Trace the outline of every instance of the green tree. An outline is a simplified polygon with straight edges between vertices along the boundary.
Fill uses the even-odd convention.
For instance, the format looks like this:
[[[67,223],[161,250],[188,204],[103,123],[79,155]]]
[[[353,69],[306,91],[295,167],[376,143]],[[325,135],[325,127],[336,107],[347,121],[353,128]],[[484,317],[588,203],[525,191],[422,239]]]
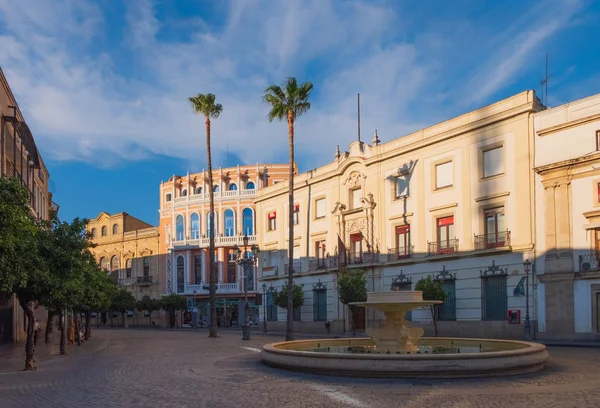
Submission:
[[[312,82],[306,82],[299,85],[295,77],[288,77],[282,87],[275,85],[269,86],[264,92],[263,101],[271,107],[268,116],[270,122],[276,119],[280,121],[287,120],[288,128],[289,160],[289,188],[288,197],[289,201],[288,220],[288,238],[289,242],[288,251],[288,291],[290,294],[288,298],[287,313],[286,336],[287,341],[294,340],[293,321],[293,299],[292,295],[293,277],[294,217],[294,174],[295,170],[294,151],[294,126],[297,118],[308,111],[311,107],[309,97],[313,87]]]
[[[415,291],[423,291],[423,299],[425,300],[446,301],[446,295],[442,288],[441,281],[432,279],[431,275],[426,277],[419,280],[415,286]],[[436,314],[436,310],[440,305],[431,305],[430,309],[434,326],[435,335],[437,338],[438,332]]]
[[[134,310],[136,306],[136,300],[134,296],[128,291],[124,289],[120,289],[112,299],[111,308],[114,311],[121,313],[123,321],[123,325],[125,328],[125,321],[126,323],[125,314],[128,310]]]
[[[209,253],[214,255],[215,247],[215,225],[214,218],[215,214],[214,203],[214,191],[211,154],[211,118],[215,119],[219,117],[223,109],[221,104],[216,103],[216,96],[211,93],[206,94],[197,94],[196,96],[188,98],[191,104],[195,114],[205,117],[207,162],[209,187],[209,206],[210,210],[209,217]],[[209,298],[211,322],[210,324],[209,337],[217,337],[216,298],[217,272],[214,257],[211,255],[209,259],[210,280],[209,285]]]
[[[143,298],[137,302],[136,307],[138,311],[144,311],[148,312],[149,316],[148,315],[149,321],[149,325],[152,326],[152,313],[161,309],[161,302],[157,299],[153,299],[148,296],[143,296]]]
[[[356,308],[361,306],[352,305],[349,303],[360,302],[365,302],[367,299],[366,280],[364,276],[364,271],[360,270],[342,270],[338,277],[338,290],[340,301],[343,304],[348,305],[352,317],[351,321],[354,335],[356,331]]]
[[[304,296],[303,285],[294,284],[293,289],[293,297],[292,295],[293,303],[292,303],[293,307],[292,311],[304,305]],[[282,290],[278,292],[274,298],[274,301],[276,305],[286,310],[287,310],[289,306],[288,299],[289,299],[288,292],[288,285],[283,285]]]
[[[161,309],[169,313],[170,323],[170,327],[175,327],[175,312],[178,311],[185,310],[187,307],[187,300],[184,296],[173,293],[167,296],[163,296],[160,300]],[[216,311],[214,315],[211,316],[211,320],[216,320]]]
[[[59,328],[61,333],[60,340],[60,354],[66,354],[66,327],[65,311],[74,310],[75,326],[78,325],[74,308],[84,302],[85,269],[89,266],[89,259],[84,255],[91,246],[87,236],[86,227],[88,220],[76,218],[70,223],[60,221],[55,215],[51,221],[51,227],[43,230],[41,254],[50,274],[50,282],[48,286],[48,293],[42,302],[49,309],[58,312],[60,324]],[[78,337],[77,326],[75,331]]]
[[[35,321],[33,310],[34,305],[47,295],[48,271],[40,256],[40,236],[45,224],[37,221],[33,216],[29,206],[29,191],[25,188],[15,179],[0,177],[0,291],[16,296],[27,318],[26,331],[27,337],[25,347],[25,370],[36,370],[34,333]]]

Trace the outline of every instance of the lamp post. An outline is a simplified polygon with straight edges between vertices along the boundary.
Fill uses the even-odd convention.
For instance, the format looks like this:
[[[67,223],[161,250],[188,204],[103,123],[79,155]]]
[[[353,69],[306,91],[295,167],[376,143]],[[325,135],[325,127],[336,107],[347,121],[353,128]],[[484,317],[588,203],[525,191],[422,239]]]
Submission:
[[[525,326],[525,330],[524,339],[527,341],[531,341],[531,332],[529,312],[529,274],[531,267],[532,263],[527,259],[524,263],[524,267],[526,279],[525,283],[526,291],[526,303]]]
[[[267,287],[266,283],[263,283],[262,287],[263,289],[263,300],[262,298],[263,304],[263,332],[266,333],[267,333],[267,324],[266,297],[266,291]]]
[[[243,240],[244,248],[243,253],[237,245],[234,245],[234,252],[236,259],[236,263],[242,267],[244,272],[244,319],[242,340],[250,340],[249,310],[248,297],[248,272],[250,268],[255,266],[259,250],[257,245],[253,244],[250,253],[247,249],[249,239],[247,235],[244,235]]]

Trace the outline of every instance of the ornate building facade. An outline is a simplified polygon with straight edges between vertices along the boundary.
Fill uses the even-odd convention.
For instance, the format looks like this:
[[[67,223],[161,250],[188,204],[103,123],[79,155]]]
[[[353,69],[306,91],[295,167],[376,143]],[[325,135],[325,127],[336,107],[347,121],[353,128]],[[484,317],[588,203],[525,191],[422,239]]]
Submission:
[[[49,219],[51,211],[58,212],[58,206],[52,201],[53,185],[50,176],[30,130],[26,122],[2,70],[0,68],[0,176],[14,177],[30,191],[30,207],[33,214],[39,219]],[[21,341],[26,338],[25,327],[25,318],[21,307],[14,297],[0,292],[0,344]],[[44,308],[38,308],[34,310],[39,321],[44,325],[46,321]]]
[[[145,295],[155,299],[159,297],[159,280],[164,274],[165,255],[160,253],[160,236],[159,229],[124,212],[111,215],[103,211],[98,217],[89,221],[87,228],[93,243],[97,245],[91,250],[102,269],[110,273],[113,279],[120,286],[131,292],[138,301]],[[151,321],[145,312],[131,310],[127,314],[127,325],[148,325]],[[162,312],[157,312],[154,321],[156,325],[163,325]],[[119,314],[115,316],[101,316],[104,324],[109,324],[111,317],[120,319]]]
[[[539,336],[546,339],[589,340],[600,341],[600,105],[600,93],[593,96],[540,112],[535,115],[535,139],[536,205],[538,209],[536,228],[537,283],[539,318]]]
[[[210,321],[208,302],[209,292],[209,193],[208,172],[202,172],[180,176],[175,175],[160,185],[160,232],[164,238],[160,252],[166,254],[165,271],[160,290],[162,294],[176,293],[187,296],[189,310],[198,309],[199,323],[208,325]],[[243,248],[243,237],[248,235],[248,245],[257,244],[257,235],[262,228],[256,222],[254,199],[259,191],[268,186],[284,182],[288,176],[288,164],[258,164],[254,166],[240,166],[213,170],[215,209],[215,258],[218,276],[217,293],[217,318],[219,326],[241,325],[244,318],[243,301],[245,280],[242,268],[237,265],[233,254],[234,244]],[[252,321],[258,321],[257,292],[256,275],[252,269],[248,274],[249,307]]]
[[[422,277],[430,276],[441,281],[448,299],[439,310],[440,335],[522,338],[526,309],[524,260],[533,260],[534,232],[533,114],[543,108],[533,91],[527,91],[477,110],[383,144],[376,132],[371,143],[355,140],[344,153],[337,150],[333,162],[295,177],[294,280],[303,287],[305,302],[294,314],[296,331],[341,332],[350,328],[348,309],[338,301],[336,277],[340,266],[363,269],[369,291],[411,290]],[[287,275],[287,198],[288,182],[262,188],[256,195],[256,224],[262,230],[257,239],[261,248],[259,274],[266,304],[260,310],[260,320],[266,319],[269,330],[284,331],[286,311],[274,305],[274,295],[285,284]],[[430,311],[414,310],[409,316],[432,333]],[[532,289],[529,311],[532,327],[536,324]]]

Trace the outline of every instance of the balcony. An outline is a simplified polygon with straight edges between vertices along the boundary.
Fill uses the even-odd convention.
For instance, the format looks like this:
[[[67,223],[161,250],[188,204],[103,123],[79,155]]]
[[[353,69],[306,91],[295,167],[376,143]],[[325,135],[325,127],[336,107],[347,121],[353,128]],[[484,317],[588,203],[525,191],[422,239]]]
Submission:
[[[449,239],[444,241],[434,242],[428,242],[428,256],[437,255],[451,254],[457,252],[458,252],[458,238]]]
[[[140,276],[142,277],[137,277],[136,281],[138,285],[142,286],[143,285],[149,285],[153,283],[152,278],[152,276]]]
[[[295,273],[301,273],[302,271],[302,262],[300,261],[294,261],[292,265],[294,274]],[[284,263],[284,269],[286,276],[288,272],[288,265],[290,265],[286,263],[285,265]]]
[[[600,265],[599,261],[600,257],[598,253],[591,253],[585,254],[579,256],[579,272],[600,271]]]
[[[278,266],[266,266],[262,268],[262,276],[265,277],[271,277],[278,276]]]
[[[203,237],[196,239],[188,239],[176,241],[173,241],[170,246],[171,249],[184,249],[192,247],[195,248],[209,248],[209,237]],[[215,247],[229,246],[233,246],[237,244],[238,246],[243,247],[244,244],[242,235],[235,236],[219,236],[215,237]],[[257,244],[257,237],[254,235],[248,236],[248,245]]]
[[[400,247],[396,248],[388,249],[387,257],[387,261],[390,262],[399,260],[408,259],[412,258],[414,253],[414,246],[407,247]]]
[[[496,235],[495,233],[491,234],[475,235],[474,238],[474,246],[475,250],[481,250],[499,248],[510,247],[510,231],[499,231]]]
[[[209,283],[202,283],[200,284],[185,284],[183,293],[179,292],[180,294],[191,295],[197,294],[198,295],[209,295]],[[238,294],[242,292],[242,287],[240,281],[235,283],[218,283],[216,289],[216,294]]]
[[[234,200],[248,198],[256,196],[256,191],[254,188],[249,190],[238,190],[218,192],[214,192],[214,197],[215,201],[219,201]],[[180,197],[178,197],[173,200],[173,204],[176,206],[184,204],[193,203],[209,202],[209,193],[201,193]]]

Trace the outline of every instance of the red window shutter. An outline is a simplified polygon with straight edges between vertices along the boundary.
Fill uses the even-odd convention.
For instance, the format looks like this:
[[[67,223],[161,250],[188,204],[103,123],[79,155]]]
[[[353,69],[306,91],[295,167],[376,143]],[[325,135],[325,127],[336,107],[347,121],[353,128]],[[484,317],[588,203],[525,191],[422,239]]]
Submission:
[[[276,212],[273,212],[268,214],[268,218],[271,219],[276,218]]]
[[[296,203],[294,211],[297,212],[301,211],[300,210],[300,206],[301,205],[297,204]]]
[[[452,216],[448,217],[446,217],[438,219],[438,226],[454,225],[454,217]]]
[[[408,225],[404,225],[400,226],[396,226],[396,234],[400,234],[409,232],[410,228],[410,226]]]

